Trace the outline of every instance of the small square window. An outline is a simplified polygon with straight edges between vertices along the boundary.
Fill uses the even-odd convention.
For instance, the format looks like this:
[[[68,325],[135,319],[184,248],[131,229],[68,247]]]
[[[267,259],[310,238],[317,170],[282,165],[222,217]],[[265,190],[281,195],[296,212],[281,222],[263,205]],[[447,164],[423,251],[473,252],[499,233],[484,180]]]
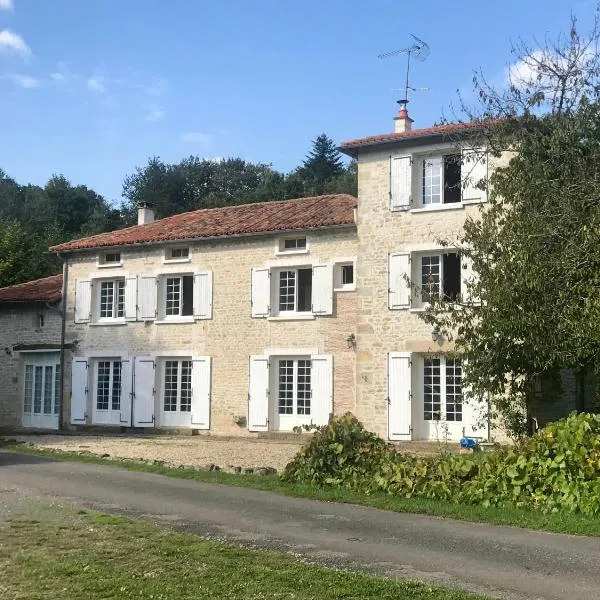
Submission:
[[[341,282],[343,286],[350,285],[354,284],[354,266],[351,264],[347,265],[341,265]]]
[[[121,264],[121,254],[118,252],[111,253],[106,253],[100,256],[100,263],[106,265],[117,265]]]
[[[334,268],[334,288],[339,291],[355,290],[355,283],[354,262],[345,262],[343,263],[337,263]]]
[[[285,252],[302,251],[307,249],[307,237],[296,237],[294,238],[285,238],[280,241],[279,248],[281,252]]]
[[[181,260],[188,259],[190,255],[190,251],[188,247],[182,247],[178,248],[171,248],[167,250],[166,260]]]

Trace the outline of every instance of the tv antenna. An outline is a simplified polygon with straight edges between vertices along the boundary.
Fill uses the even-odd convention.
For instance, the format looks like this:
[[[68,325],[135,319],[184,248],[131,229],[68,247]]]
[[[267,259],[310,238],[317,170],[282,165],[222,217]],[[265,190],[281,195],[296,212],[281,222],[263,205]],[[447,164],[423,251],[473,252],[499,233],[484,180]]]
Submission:
[[[394,57],[403,54],[407,54],[407,62],[405,82],[404,93],[404,97],[397,102],[404,109],[408,103],[408,91],[426,90],[429,88],[417,88],[409,86],[410,63],[412,57],[422,62],[426,60],[430,53],[430,46],[424,41],[412,34],[410,34],[414,41],[414,42],[411,46],[384,53],[378,55],[378,58],[382,59]]]

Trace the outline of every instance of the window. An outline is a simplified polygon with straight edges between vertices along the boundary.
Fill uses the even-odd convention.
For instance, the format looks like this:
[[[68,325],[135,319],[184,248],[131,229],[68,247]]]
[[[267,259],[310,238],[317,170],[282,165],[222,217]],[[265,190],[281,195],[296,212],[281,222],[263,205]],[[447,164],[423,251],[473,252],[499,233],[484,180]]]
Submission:
[[[27,415],[54,415],[58,414],[58,404],[57,400],[59,396],[60,384],[60,364],[25,364],[24,376],[23,399],[23,412]]]
[[[124,318],[125,287],[125,280],[105,280],[100,282],[99,315],[101,319],[107,319]]]
[[[163,407],[164,412],[191,412],[192,392],[191,382],[192,360],[166,360],[164,370]]]
[[[418,278],[421,288],[421,299],[423,303],[432,301],[441,295],[444,301],[449,302],[453,302],[460,298],[461,292],[461,268],[460,257],[458,253],[445,253],[447,254],[425,255],[421,256],[420,265],[420,277]]]
[[[425,358],[423,364],[423,416],[425,421],[436,421],[443,420],[451,422],[462,422],[462,403],[463,399],[462,386],[462,363],[461,359],[441,358]]]
[[[307,250],[307,237],[294,237],[292,238],[284,238],[279,241],[279,252],[303,252]]]
[[[165,292],[165,317],[170,317],[193,316],[193,292],[194,280],[193,275],[182,275],[180,276],[169,276],[164,278]]]
[[[112,265],[112,266],[121,264],[121,254],[118,252],[113,252],[109,253],[105,253],[99,256],[99,261],[100,265]]]
[[[120,360],[101,360],[97,362],[96,383],[96,409],[100,411],[109,411],[107,410],[119,411],[121,404],[121,380],[122,364]]]
[[[286,359],[278,361],[278,402],[277,409],[279,415],[288,415],[311,416],[311,361],[308,359]]]
[[[354,266],[354,262],[345,262],[343,263],[337,263],[334,268],[334,288],[336,291],[351,290],[355,290]]]
[[[165,260],[182,261],[189,259],[190,255],[190,251],[189,247],[181,247],[177,248],[171,248],[167,249],[166,254]]]
[[[424,158],[422,165],[422,203],[425,205],[457,203],[461,201],[461,157],[457,154],[452,154],[436,157]]]
[[[301,269],[279,271],[279,312],[310,312],[312,309],[312,268],[299,268]]]

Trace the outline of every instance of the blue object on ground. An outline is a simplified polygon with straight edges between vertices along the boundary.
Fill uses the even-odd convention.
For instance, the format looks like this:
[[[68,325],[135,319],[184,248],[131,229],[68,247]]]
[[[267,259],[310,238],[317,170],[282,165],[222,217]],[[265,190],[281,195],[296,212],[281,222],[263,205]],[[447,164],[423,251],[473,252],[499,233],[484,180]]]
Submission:
[[[477,440],[473,438],[465,437],[464,437],[460,439],[460,448],[476,449],[477,447]]]

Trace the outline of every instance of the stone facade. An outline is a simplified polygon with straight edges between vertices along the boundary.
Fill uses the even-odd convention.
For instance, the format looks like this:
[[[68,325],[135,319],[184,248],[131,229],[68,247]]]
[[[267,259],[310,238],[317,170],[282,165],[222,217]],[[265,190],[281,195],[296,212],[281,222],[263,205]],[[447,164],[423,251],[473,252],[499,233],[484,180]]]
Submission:
[[[277,235],[259,235],[191,243],[189,261],[173,264],[165,260],[166,245],[120,247],[122,266],[108,267],[98,265],[98,251],[75,252],[69,258],[66,306],[66,341],[74,345],[74,358],[150,356],[160,358],[199,355],[210,357],[212,365],[210,401],[210,433],[248,435],[249,357],[253,355],[330,355],[333,360],[333,407],[335,414],[355,410],[355,358],[353,348],[348,348],[347,338],[356,332],[356,291],[333,291],[333,315],[293,319],[277,318],[252,318],[251,313],[251,276],[253,268],[330,264],[356,261],[357,243],[355,226],[295,233],[307,236],[308,250],[295,254],[280,253]],[[212,318],[183,323],[168,323],[163,320],[140,320],[111,325],[75,322],[75,309],[77,280],[139,277],[181,273],[199,270],[213,272]],[[63,415],[66,426],[72,421],[66,396],[67,409]],[[86,424],[92,423],[89,397]],[[70,365],[66,365],[68,382],[70,378]]]
[[[35,358],[43,355],[48,357],[50,348],[55,348],[53,356],[56,360],[54,364],[58,363],[62,320],[57,307],[51,308],[44,303],[0,303],[0,429],[20,429],[23,425],[24,364],[35,362]]]

